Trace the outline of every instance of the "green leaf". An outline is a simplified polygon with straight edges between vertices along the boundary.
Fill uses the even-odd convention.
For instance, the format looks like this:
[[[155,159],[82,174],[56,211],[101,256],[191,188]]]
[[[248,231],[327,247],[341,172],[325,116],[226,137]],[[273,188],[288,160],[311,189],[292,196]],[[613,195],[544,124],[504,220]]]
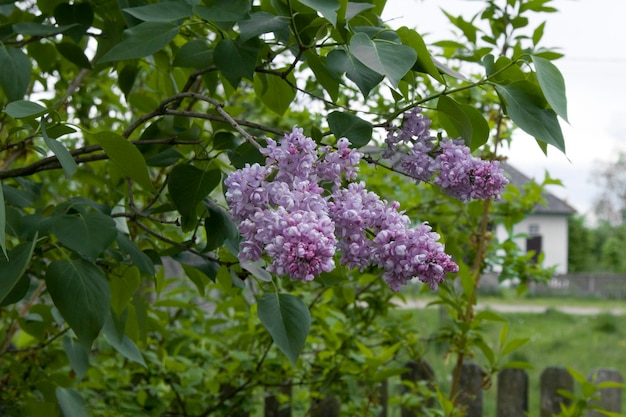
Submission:
[[[148,22],[171,22],[176,20],[188,18],[192,15],[192,7],[188,4],[184,2],[167,1],[143,6],[122,9],[124,12],[129,14],[138,19]]]
[[[318,12],[325,18],[335,27],[337,24],[337,11],[340,7],[340,2],[337,0],[300,0],[301,3],[306,5]]]
[[[186,231],[191,230],[195,227],[197,220],[197,206],[219,183],[221,179],[221,171],[214,169],[204,171],[191,165],[177,165],[172,170],[169,176],[167,185],[172,201],[182,216],[182,228]]]
[[[75,339],[65,334],[63,341],[64,348],[69,361],[72,368],[76,374],[78,380],[82,380],[89,366],[89,352]]]
[[[242,78],[253,80],[254,71],[255,69],[257,56],[260,50],[258,44],[258,39],[255,38],[243,44],[236,43],[231,39],[227,38],[219,41],[214,52],[214,61],[217,67],[233,88],[236,88]]]
[[[495,360],[495,355],[492,349],[485,342],[482,338],[480,338],[474,342],[478,348],[482,351],[486,359],[488,360],[489,364],[494,364]]]
[[[489,65],[486,67],[488,76],[491,76],[493,81],[501,85],[506,85],[518,81],[522,81],[527,78],[521,68],[508,57],[501,56],[493,65]]]
[[[77,45],[73,43],[67,42],[60,42],[55,45],[60,54],[69,61],[74,64],[81,68],[89,69],[93,68],[92,67],[91,63],[87,57],[84,53],[83,49]]]
[[[506,343],[508,344],[506,344],[502,349],[501,354],[503,356],[512,352],[516,350],[526,343],[531,339],[529,338],[515,338]]]
[[[250,19],[246,20],[242,20],[238,22],[240,30],[240,41],[244,42],[265,33],[282,31],[289,27],[289,18],[285,16],[277,16],[267,12],[261,11],[250,14]]]
[[[10,103],[6,106],[5,111],[8,115],[16,119],[36,117],[40,116],[48,112],[48,109],[44,107],[37,103],[25,100],[18,100]]]
[[[208,215],[205,219],[206,245],[203,251],[211,251],[223,245],[227,239],[234,239],[238,236],[237,228],[226,211],[220,207],[214,204],[209,204],[205,203],[205,208],[207,209]]]
[[[123,137],[112,132],[100,132],[88,136],[101,145],[104,151],[124,176],[128,177],[136,182],[147,191],[156,191],[150,179],[147,165],[143,155],[133,144]]]
[[[108,325],[104,326],[103,333],[108,343],[119,353],[127,359],[131,361],[139,364],[147,368],[147,366],[143,357],[140,351],[134,342],[126,335],[118,335],[114,326],[109,321]]]
[[[32,68],[30,60],[22,50],[17,48],[7,48],[0,42],[0,68],[3,68],[0,72],[0,85],[9,102],[22,99],[26,93],[29,85]]]
[[[89,3],[83,2],[85,3],[72,3],[74,4],[64,3],[58,4],[55,8],[53,14],[58,25],[69,25],[76,24],[64,33],[69,36],[77,43],[79,43],[82,37],[93,23],[94,17],[93,9]]]
[[[471,151],[473,151],[477,149],[488,141],[490,132],[489,124],[481,112],[473,106],[464,104],[460,104],[460,107],[465,114],[470,120],[472,131],[471,139],[468,145]]]
[[[496,89],[506,102],[506,109],[513,122],[525,131],[534,137],[539,141],[544,142],[553,146],[565,153],[565,144],[562,132],[555,112],[551,109],[546,109],[542,100],[541,92],[535,85],[527,81],[518,81],[504,86],[496,85]]]
[[[118,232],[116,240],[118,245],[121,250],[127,253],[130,257],[133,265],[135,265],[144,273],[150,276],[154,276],[155,274],[154,264],[148,255],[147,255],[132,242],[126,234]]]
[[[124,31],[125,36],[123,40],[114,46],[105,54],[100,58],[99,62],[107,62],[140,58],[153,54],[164,48],[178,34],[179,26],[173,24],[168,22],[145,22]]]
[[[338,91],[340,82],[340,78],[336,72],[332,71],[322,59],[313,51],[309,49],[304,52],[304,56],[309,67],[313,72],[317,80],[328,93],[333,101],[336,101],[338,97]]]
[[[537,46],[537,45],[543,37],[546,21],[543,21],[533,32],[532,38],[533,44],[533,46]]]
[[[228,156],[231,163],[237,170],[244,167],[246,163],[252,164],[255,163],[262,163],[265,161],[265,157],[260,153],[257,147],[246,141],[237,147],[233,150],[228,150]]]
[[[373,41],[364,33],[358,33],[353,35],[350,41],[350,54],[357,58],[364,65],[378,73],[387,77],[390,81],[393,87],[397,87],[399,82],[402,78],[413,66],[417,58],[417,53],[412,47],[378,40]]]
[[[49,73],[55,68],[58,58],[58,53],[53,43],[43,43],[38,42],[36,43],[29,43],[27,46],[28,56],[35,60],[36,63],[42,73]]]
[[[406,27],[401,27],[396,31],[403,43],[413,48],[417,55],[416,63],[414,67],[414,70],[428,74],[441,83],[445,85],[445,81],[435,64],[429,52],[423,39],[414,29],[410,29]]]
[[[6,207],[5,205],[3,187],[0,180],[0,248],[5,258],[0,257],[0,262],[5,260],[9,260],[6,248]],[[0,303],[3,298],[0,294]]]
[[[471,122],[458,103],[452,99],[446,96],[441,96],[438,100],[437,109],[439,121],[441,125],[446,131],[450,137],[455,138],[462,137],[466,143],[470,143],[472,135],[472,131]]]
[[[197,40],[192,40],[183,45],[177,52],[174,58],[172,66],[177,67],[205,68],[209,66],[213,63],[213,50],[209,48],[205,41],[195,39]]]
[[[311,322],[311,318],[310,313],[306,305],[298,298],[290,294],[283,294],[269,293],[263,295],[258,301],[258,315],[262,323],[272,337],[274,342],[279,348],[288,358],[294,366],[305,343],[309,330]]]
[[[373,128],[372,124],[354,115],[337,111],[334,111],[328,115],[327,119],[330,129],[337,139],[344,137],[351,141],[352,146],[358,148],[366,145],[371,140],[372,136]]]
[[[0,304],[4,301],[18,284],[21,278],[26,271],[32,257],[33,251],[36,245],[37,237],[36,235],[32,242],[25,242],[20,244],[8,252],[7,257],[8,258],[0,257]]]
[[[48,147],[55,155],[60,163],[66,177],[69,178],[75,173],[78,167],[76,162],[71,154],[68,150],[62,143],[55,139],[50,138],[47,134],[45,118],[41,117],[41,133],[45,143]]]
[[[376,6],[373,4],[359,3],[353,2],[348,2],[346,9],[345,18],[348,23],[353,18],[362,12],[370,9]]]
[[[568,121],[567,112],[567,106],[566,91],[564,79],[557,67],[548,60],[537,56],[532,57],[535,67],[538,81],[545,97],[552,108],[563,120]]]
[[[296,86],[296,81],[293,72],[289,74],[286,80],[280,77],[274,75],[262,73],[256,73],[254,76],[254,90],[257,96],[266,107],[281,117],[289,107],[296,95],[296,90],[292,86]]]
[[[484,310],[479,312],[478,312],[475,317],[476,322],[477,321],[487,321],[502,322],[506,322],[507,320],[503,317],[495,312],[494,312],[490,310]]]
[[[91,260],[95,260],[104,250],[106,250],[115,239],[118,233],[114,221],[111,217],[98,213],[77,213],[73,214],[66,214],[58,217],[52,226],[52,231],[63,245],[73,250]]]
[[[264,267],[264,261],[258,261],[254,262],[248,261],[241,261],[240,263],[241,267],[251,273],[255,277],[261,281],[266,282],[272,282],[272,276]]]
[[[89,417],[90,415],[88,411],[84,400],[78,391],[74,389],[68,388],[57,387],[55,392],[59,405],[64,417]]]
[[[83,259],[68,259],[53,261],[48,267],[46,277],[47,289],[56,307],[77,336],[85,348],[89,349],[102,328],[109,312],[110,298],[109,289],[106,278],[100,269],[95,265]]]
[[[446,96],[439,97],[437,109],[439,120],[442,126],[447,132],[450,137],[455,138],[461,137],[470,148],[473,151],[487,142],[489,135],[489,125],[480,112],[474,106],[459,104],[451,98]]]
[[[13,30],[17,33],[24,35],[37,36],[45,37],[61,33],[75,26],[75,24],[66,25],[60,26],[55,26],[45,25],[37,23],[31,22],[21,22],[13,24]]]
[[[247,17],[251,7],[251,2],[247,0],[205,0],[204,2],[207,6],[199,5],[193,6],[193,12],[201,18],[209,21],[220,22],[234,22],[245,19]]]
[[[120,316],[131,300],[141,281],[140,273],[137,267],[132,266],[124,270],[123,276],[118,276],[114,274],[109,274],[109,282],[111,298],[111,307],[117,316]]]
[[[327,67],[332,71],[339,73],[346,73],[347,78],[355,83],[365,98],[369,95],[370,91],[380,83],[385,77],[370,69],[350,54],[346,53],[342,50],[337,49],[330,52],[327,56]]]

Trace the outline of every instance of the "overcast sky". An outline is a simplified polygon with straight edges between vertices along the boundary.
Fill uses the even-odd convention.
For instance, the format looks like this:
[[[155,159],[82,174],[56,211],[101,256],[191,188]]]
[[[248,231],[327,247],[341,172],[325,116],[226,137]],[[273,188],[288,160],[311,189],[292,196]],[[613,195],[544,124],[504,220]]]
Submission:
[[[589,214],[598,189],[592,180],[591,175],[593,164],[603,161],[614,161],[619,151],[626,151],[626,33],[624,18],[626,14],[626,0],[555,0],[551,3],[560,12],[549,14],[535,14],[536,18],[531,20],[531,27],[535,27],[543,21],[547,21],[541,45],[560,48],[566,57],[554,62],[564,75],[567,91],[569,124],[561,122],[565,137],[567,156],[551,147],[546,158],[532,138],[522,133],[517,136],[511,149],[506,150],[510,163],[529,176],[541,181],[547,169],[553,177],[561,179],[566,187],[553,187],[549,190],[566,201],[583,214]],[[415,28],[424,35],[427,44],[447,37],[453,28],[441,11],[442,8],[454,15],[462,15],[469,19],[484,5],[484,1],[462,0],[388,0],[383,18],[393,27],[408,26]]]

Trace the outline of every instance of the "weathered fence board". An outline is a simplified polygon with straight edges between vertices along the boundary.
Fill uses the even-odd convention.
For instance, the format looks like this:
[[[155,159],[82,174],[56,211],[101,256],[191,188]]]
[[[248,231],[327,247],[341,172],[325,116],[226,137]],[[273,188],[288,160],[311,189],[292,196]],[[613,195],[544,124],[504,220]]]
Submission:
[[[540,382],[541,386],[540,401],[540,417],[550,417],[561,412],[560,403],[569,404],[570,400],[558,394],[558,390],[564,389],[573,392],[574,388],[574,379],[566,369],[562,367],[548,367],[542,372]]]
[[[619,413],[621,413],[622,401],[622,388],[617,387],[601,389],[599,400],[595,404],[608,411]],[[596,369],[591,374],[589,378],[597,384],[605,382],[611,382],[621,384],[624,382],[621,373],[614,369]],[[589,417],[605,417],[605,414],[593,410],[589,413]]]
[[[498,374],[497,383],[496,417],[526,417],[528,411],[528,374],[524,370],[518,369],[504,369]]]

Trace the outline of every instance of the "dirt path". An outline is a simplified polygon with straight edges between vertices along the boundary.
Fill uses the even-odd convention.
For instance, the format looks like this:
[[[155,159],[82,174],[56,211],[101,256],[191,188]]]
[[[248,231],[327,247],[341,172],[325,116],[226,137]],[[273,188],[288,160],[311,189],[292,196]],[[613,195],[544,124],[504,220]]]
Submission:
[[[499,303],[492,303],[478,303],[477,310],[487,309],[504,313],[544,313],[550,308],[567,314],[578,315],[596,315],[606,313],[616,315],[626,315],[626,308],[606,308],[586,306],[561,306],[553,307],[534,305],[509,304]],[[425,308],[431,300],[407,300],[407,302],[399,304],[399,307],[408,309],[417,308]],[[430,307],[435,309],[435,306]]]

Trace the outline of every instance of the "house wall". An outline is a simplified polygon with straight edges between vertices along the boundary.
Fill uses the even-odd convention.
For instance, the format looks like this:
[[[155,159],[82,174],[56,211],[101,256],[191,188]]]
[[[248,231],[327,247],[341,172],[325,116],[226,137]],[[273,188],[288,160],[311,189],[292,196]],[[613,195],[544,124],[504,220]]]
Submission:
[[[537,234],[542,236],[542,248],[545,255],[543,265],[547,267],[557,265],[556,274],[565,274],[569,271],[567,270],[568,252],[568,215],[553,215],[545,214],[543,215],[531,215],[521,222],[514,226],[514,234],[523,234],[530,235],[534,228],[538,228]],[[499,241],[507,240],[508,235],[505,229],[501,224],[496,229],[496,235]],[[526,238],[515,239],[516,244],[524,251],[526,250]]]

